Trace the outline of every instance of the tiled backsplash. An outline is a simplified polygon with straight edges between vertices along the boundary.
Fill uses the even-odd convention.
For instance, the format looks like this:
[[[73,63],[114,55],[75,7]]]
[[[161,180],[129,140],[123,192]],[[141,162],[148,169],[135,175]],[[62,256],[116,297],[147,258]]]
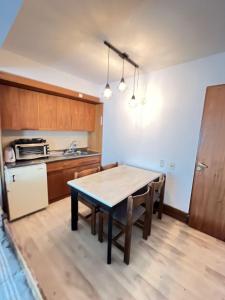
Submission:
[[[2,133],[2,141],[3,147],[7,146],[10,142],[16,139],[23,138],[33,138],[38,137],[46,139],[50,146],[50,150],[58,150],[65,149],[69,147],[71,142],[75,140],[77,143],[77,147],[87,147],[88,145],[88,133],[86,132],[80,132],[50,131],[7,131],[5,129]]]

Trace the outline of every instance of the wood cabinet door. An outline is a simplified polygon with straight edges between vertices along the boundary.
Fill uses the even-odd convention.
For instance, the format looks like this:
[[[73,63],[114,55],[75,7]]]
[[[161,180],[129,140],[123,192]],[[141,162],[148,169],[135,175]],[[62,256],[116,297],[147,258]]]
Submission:
[[[68,185],[67,186],[67,182],[74,179],[74,176],[75,172],[79,169],[75,167],[73,168],[65,169],[63,170],[64,182],[64,193],[67,195],[71,194],[70,193],[70,189]]]
[[[39,93],[38,97],[39,111],[39,129],[42,130],[57,130],[57,104],[56,97],[54,96],[42,93]]]
[[[22,129],[38,129],[39,125],[38,101],[38,94],[39,93],[28,90],[22,89],[18,89],[19,94],[20,106],[20,117],[19,122],[20,126],[18,126]]]
[[[79,101],[75,101],[71,100],[71,112],[72,128],[73,130],[86,131],[94,131],[95,127],[95,105]]]
[[[34,129],[38,129],[39,122],[38,113],[38,99],[37,95],[38,93],[23,89],[13,87],[5,86],[1,86],[1,94],[2,116],[2,129],[13,129],[17,130]]]
[[[61,97],[57,97],[57,129],[60,130],[72,130],[71,113],[71,100],[62,98]]]
[[[96,106],[92,104],[87,103],[83,103],[85,104],[84,110],[85,109],[84,117],[85,123],[85,130],[88,131],[94,131],[95,127],[95,114]]]
[[[19,110],[20,104],[17,89],[13,88],[3,85],[0,86],[1,98],[0,96],[1,102],[1,109],[2,125],[2,129],[19,129],[21,128],[17,128],[18,124],[19,114],[20,108]]]
[[[83,131],[85,127],[84,125],[85,111],[85,103],[80,101],[71,100],[70,104],[71,106],[71,114],[72,130]]]
[[[48,185],[48,191],[49,203],[51,203],[58,200],[63,198],[66,195],[65,190],[65,184],[64,175],[62,170],[57,171],[49,172],[47,177]]]

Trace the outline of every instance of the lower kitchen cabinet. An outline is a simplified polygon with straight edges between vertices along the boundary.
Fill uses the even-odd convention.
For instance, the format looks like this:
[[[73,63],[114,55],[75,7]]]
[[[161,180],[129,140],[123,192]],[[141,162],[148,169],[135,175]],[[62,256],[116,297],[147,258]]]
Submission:
[[[66,196],[65,189],[64,175],[62,171],[61,170],[59,171],[48,172],[47,180],[48,182],[48,195],[49,203],[51,203],[61,199],[65,197],[63,196]]]
[[[91,168],[95,167],[99,167],[101,163],[101,155],[94,155],[96,156],[85,157],[73,159],[54,162],[48,163],[47,166],[48,191],[49,203],[57,201],[66,197],[70,195],[70,190],[67,184],[68,181],[74,179],[74,173]]]

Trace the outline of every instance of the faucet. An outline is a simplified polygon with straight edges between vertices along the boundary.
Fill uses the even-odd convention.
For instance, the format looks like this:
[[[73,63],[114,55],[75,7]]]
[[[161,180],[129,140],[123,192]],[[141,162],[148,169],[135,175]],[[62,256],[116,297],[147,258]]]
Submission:
[[[69,150],[75,152],[77,147],[76,140],[73,140],[70,145],[69,148]]]
[[[64,154],[75,153],[77,148],[77,145],[75,140],[73,140],[70,144],[70,145],[68,149],[64,151]]]

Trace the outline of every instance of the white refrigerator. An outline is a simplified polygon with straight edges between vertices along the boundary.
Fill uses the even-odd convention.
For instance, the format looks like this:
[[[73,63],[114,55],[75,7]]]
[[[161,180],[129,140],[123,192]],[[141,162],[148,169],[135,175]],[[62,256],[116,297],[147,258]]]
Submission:
[[[48,198],[47,179],[47,175],[46,164],[42,163],[43,164],[38,164],[20,167],[9,168],[5,167],[5,177],[8,202],[9,220],[11,221],[19,218],[26,215],[44,208],[48,206]]]

